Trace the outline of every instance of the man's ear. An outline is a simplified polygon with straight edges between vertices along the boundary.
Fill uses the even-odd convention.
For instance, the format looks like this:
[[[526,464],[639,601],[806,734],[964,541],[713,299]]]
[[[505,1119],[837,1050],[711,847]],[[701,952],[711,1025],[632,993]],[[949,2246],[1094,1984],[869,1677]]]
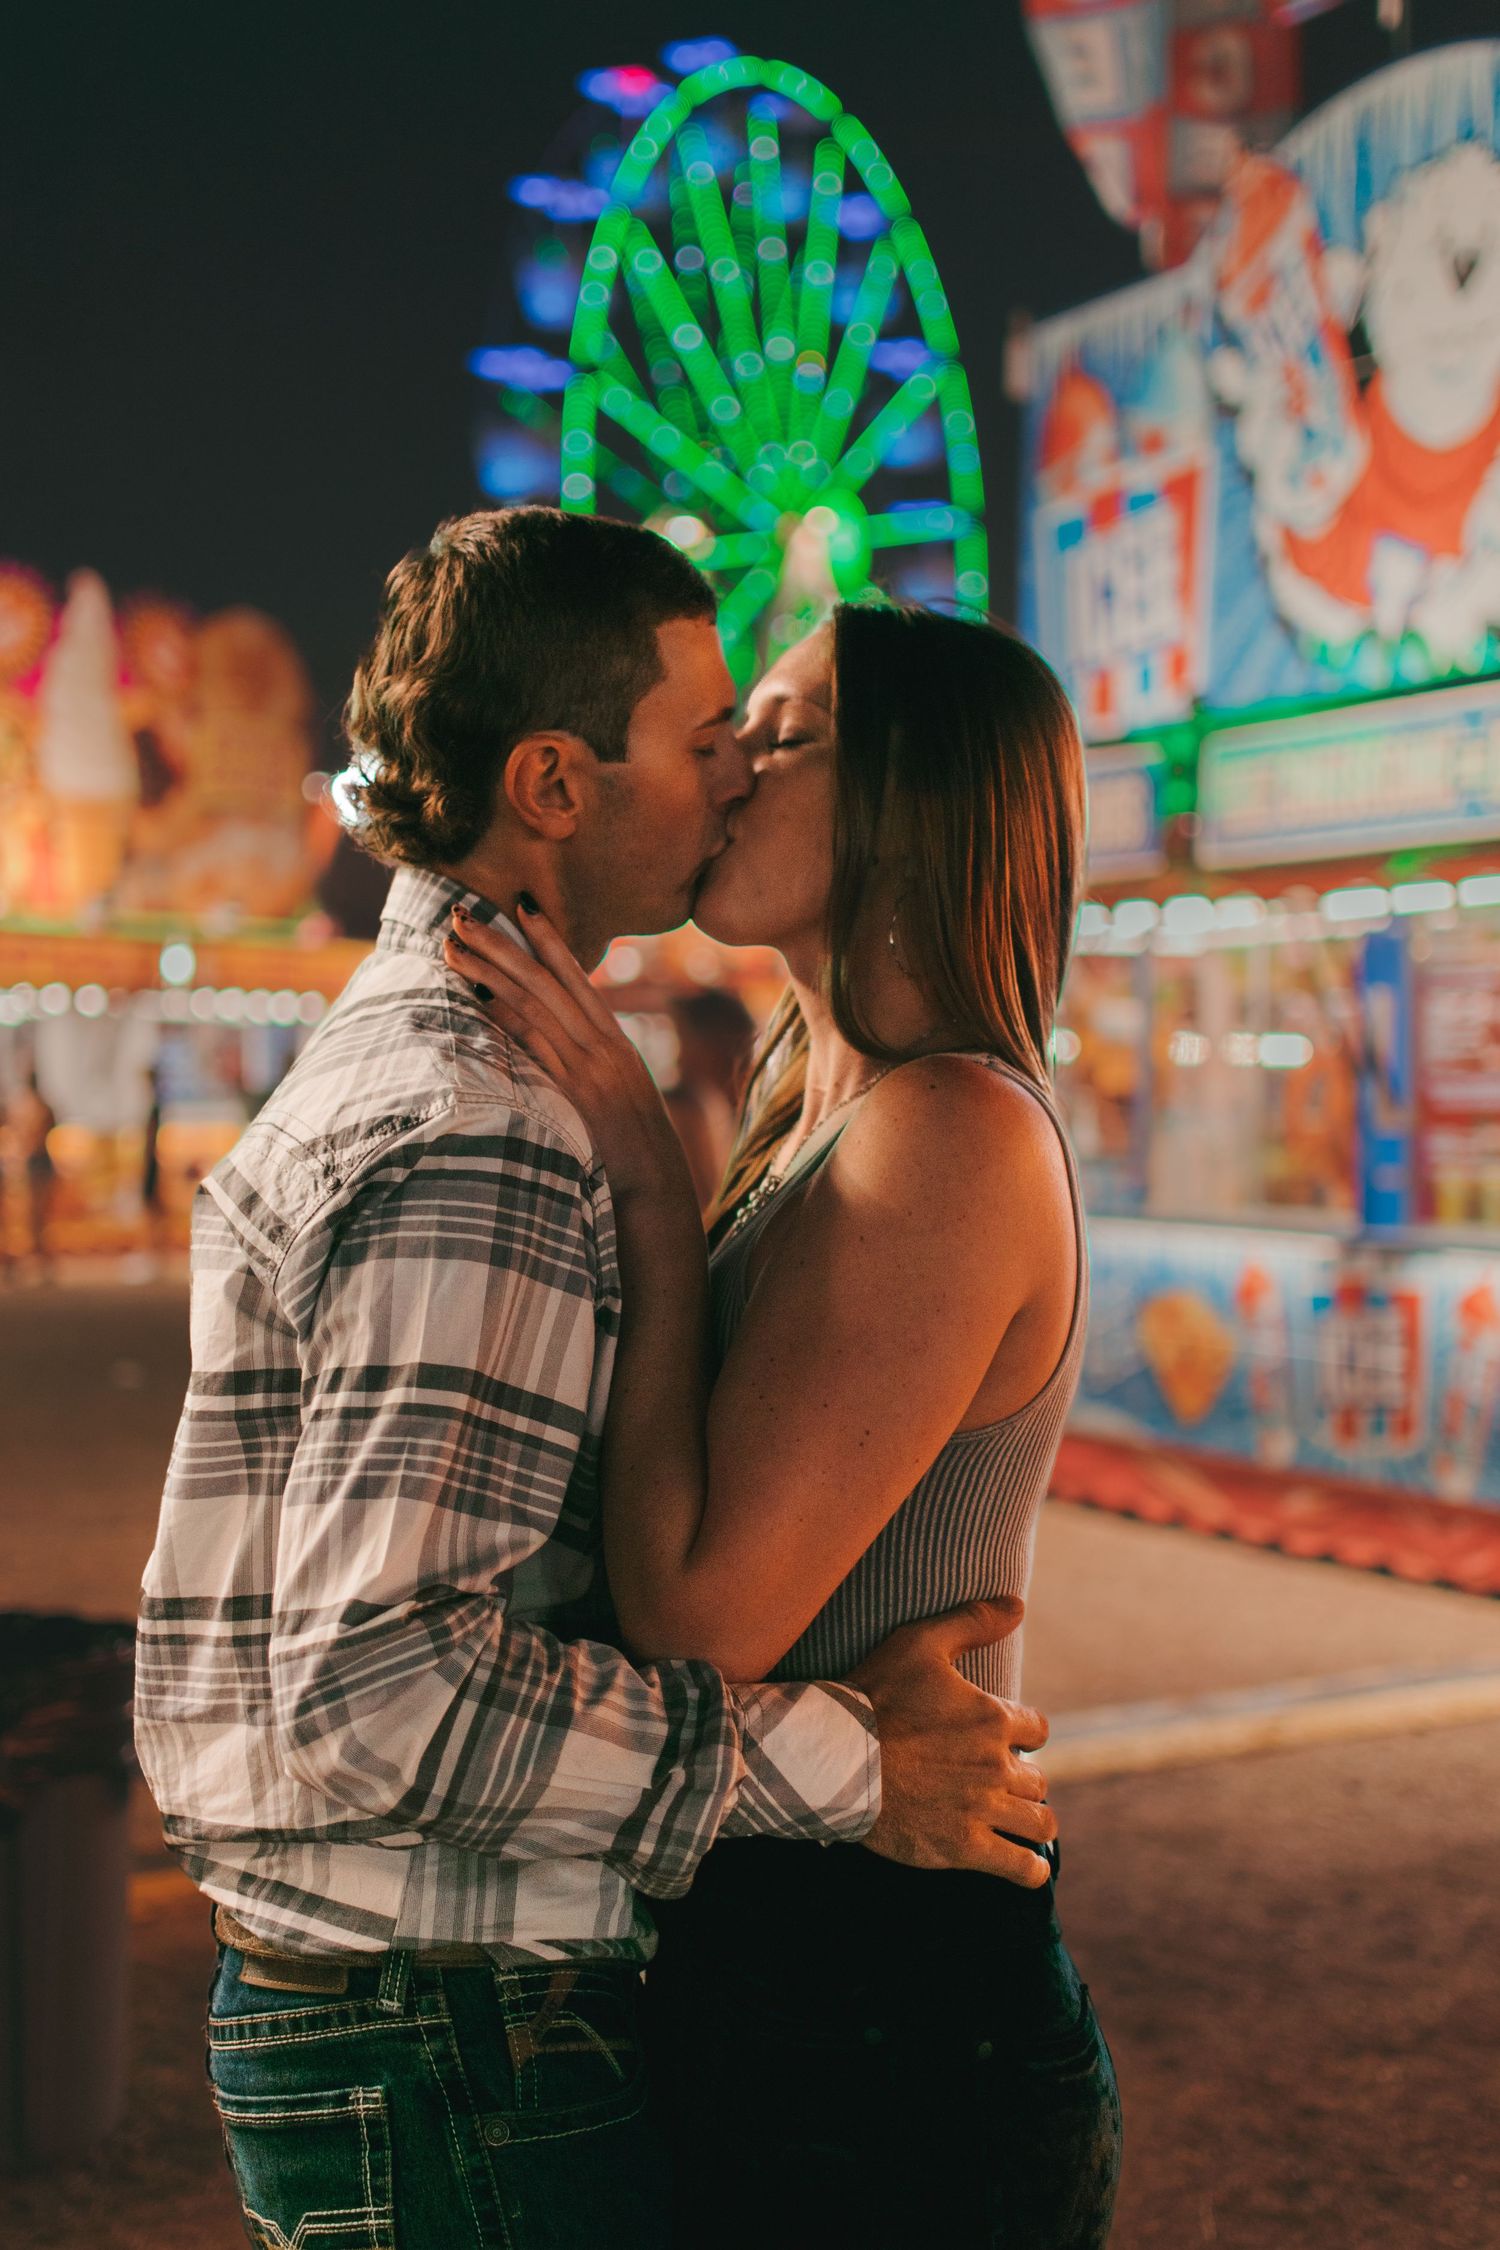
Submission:
[[[591,792],[592,751],[582,738],[567,733],[543,732],[525,736],[513,748],[502,774],[501,791],[512,813],[529,832],[550,842],[571,838],[586,810]]]

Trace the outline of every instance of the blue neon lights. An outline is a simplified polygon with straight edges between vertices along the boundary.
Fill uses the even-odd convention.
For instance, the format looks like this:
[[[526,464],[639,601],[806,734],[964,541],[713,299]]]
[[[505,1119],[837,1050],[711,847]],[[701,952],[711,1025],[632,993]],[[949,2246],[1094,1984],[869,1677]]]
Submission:
[[[740,51],[733,42],[723,38],[703,37],[672,42],[661,50],[661,59],[668,68],[685,77],[700,69],[734,59]]]
[[[531,345],[521,345],[481,349],[470,354],[467,363],[469,371],[484,381],[509,385],[515,388],[535,392],[562,391],[572,371],[569,360],[550,355]]]
[[[592,222],[607,206],[608,196],[605,187],[580,180],[550,175],[530,174],[518,176],[508,184],[510,199],[526,208],[538,211],[559,223]]]

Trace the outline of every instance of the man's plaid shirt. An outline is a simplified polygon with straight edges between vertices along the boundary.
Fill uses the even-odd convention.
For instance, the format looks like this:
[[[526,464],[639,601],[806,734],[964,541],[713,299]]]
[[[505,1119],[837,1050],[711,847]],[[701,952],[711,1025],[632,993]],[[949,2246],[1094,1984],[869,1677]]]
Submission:
[[[731,1687],[706,1663],[632,1665],[612,1646],[602,1581],[596,1471],[621,1302],[609,1194],[577,1113],[491,1024],[440,955],[453,903],[492,919],[496,910],[437,875],[402,870],[392,887],[378,944],[274,1096],[198,1192],[193,1245],[191,1378],[144,1587],[138,1658],[137,1742],[171,1846],[193,1879],[268,1940],[315,1954],[467,1940],[537,1955],[649,1953],[652,1929],[634,1894],[679,1895],[717,1834],[856,1839],[878,1809],[878,1758],[868,1705],[850,1689],[814,1685]]]

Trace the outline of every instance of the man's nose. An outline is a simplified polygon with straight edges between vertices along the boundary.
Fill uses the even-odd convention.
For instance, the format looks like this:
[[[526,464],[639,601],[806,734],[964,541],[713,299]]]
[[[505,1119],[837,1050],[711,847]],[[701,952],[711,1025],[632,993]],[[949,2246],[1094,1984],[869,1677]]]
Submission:
[[[716,763],[717,801],[726,810],[747,800],[754,791],[756,778],[747,749],[737,735],[726,733],[724,752]]]

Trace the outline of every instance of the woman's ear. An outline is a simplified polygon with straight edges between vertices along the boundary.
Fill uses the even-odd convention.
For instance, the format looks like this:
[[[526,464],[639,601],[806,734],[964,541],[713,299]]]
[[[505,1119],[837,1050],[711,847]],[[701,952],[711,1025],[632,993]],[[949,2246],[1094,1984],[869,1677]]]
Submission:
[[[593,755],[582,739],[570,733],[544,732],[523,737],[513,749],[505,767],[501,787],[511,812],[532,835],[554,842],[573,836],[585,810],[588,797],[588,768]]]

